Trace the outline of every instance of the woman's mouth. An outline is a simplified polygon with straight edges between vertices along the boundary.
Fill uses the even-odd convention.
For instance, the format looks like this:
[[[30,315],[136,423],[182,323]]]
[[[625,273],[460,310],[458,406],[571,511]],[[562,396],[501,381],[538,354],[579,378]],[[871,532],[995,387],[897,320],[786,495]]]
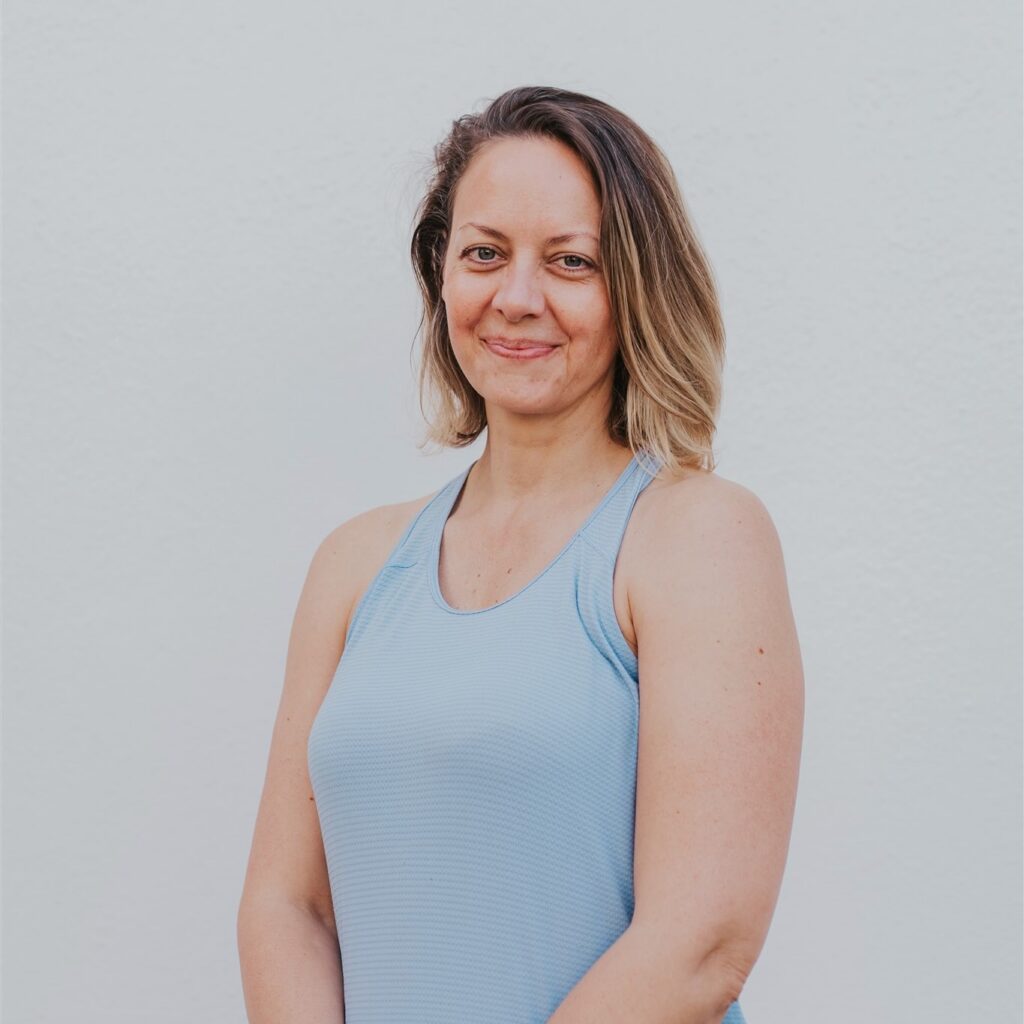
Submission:
[[[486,345],[490,351],[504,358],[524,360],[540,358],[553,352],[558,346],[538,343],[512,343],[502,339],[483,339]]]

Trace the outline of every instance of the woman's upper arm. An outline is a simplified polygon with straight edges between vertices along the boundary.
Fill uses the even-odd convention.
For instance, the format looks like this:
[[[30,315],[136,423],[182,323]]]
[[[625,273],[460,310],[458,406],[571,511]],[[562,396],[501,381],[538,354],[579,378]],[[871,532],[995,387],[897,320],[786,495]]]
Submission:
[[[630,606],[639,646],[640,726],[634,871],[637,923],[676,945],[681,958],[695,966],[715,960],[742,981],[761,949],[779,893],[794,811],[803,722],[803,673],[779,541],[768,513],[756,495],[732,481],[714,478],[666,488],[646,519],[637,574],[631,574]]]
[[[331,683],[342,653],[349,617],[362,592],[384,562],[418,502],[376,507],[341,524],[320,543],[311,561],[294,616],[288,644],[284,681],[271,738],[270,749],[241,899],[242,907],[266,899],[290,902],[316,914],[327,926],[334,928],[333,905],[321,832],[308,771],[308,742],[311,726]]]
[[[353,534],[357,531],[356,520],[347,521],[322,540],[311,561],[294,616],[288,644],[284,681],[271,737],[269,754],[242,894],[242,906],[265,899],[288,901],[313,912],[333,928],[333,909],[319,823],[307,769],[307,745],[310,728],[336,670],[342,651],[354,583]]]

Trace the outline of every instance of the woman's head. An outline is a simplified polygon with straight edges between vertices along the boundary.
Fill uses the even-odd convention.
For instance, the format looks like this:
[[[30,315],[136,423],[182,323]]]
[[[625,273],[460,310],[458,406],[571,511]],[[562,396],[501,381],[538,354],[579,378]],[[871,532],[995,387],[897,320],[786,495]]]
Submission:
[[[668,465],[714,466],[712,443],[720,399],[725,337],[712,276],[690,223],[670,165],[655,143],[629,118],[601,101],[576,93],[545,87],[521,87],[499,96],[481,113],[460,117],[435,152],[434,174],[420,207],[412,242],[413,263],[424,301],[421,399],[432,398],[428,438],[445,445],[469,445],[487,424],[487,415],[602,415],[610,437],[635,449],[647,448]],[[502,354],[526,341],[542,344],[542,354]]]

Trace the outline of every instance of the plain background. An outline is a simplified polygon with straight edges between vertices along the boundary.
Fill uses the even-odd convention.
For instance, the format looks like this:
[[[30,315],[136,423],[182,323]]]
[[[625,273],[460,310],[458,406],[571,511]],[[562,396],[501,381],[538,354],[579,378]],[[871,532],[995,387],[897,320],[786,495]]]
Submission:
[[[551,84],[593,93],[635,117],[668,153],[719,281],[729,341],[718,471],[761,496],[781,533],[804,659],[807,701],[800,789],[787,871],[768,941],[741,1000],[750,1024],[944,1024],[1021,1020],[1021,12],[1012,2],[657,4],[387,4],[11,0],[4,24],[4,1007],[11,1022],[243,1022],[234,921],[296,601],[314,548],[336,524],[366,508],[435,491],[481,450],[421,454],[412,355],[419,305],[407,253],[412,215],[432,149],[455,118],[517,84]]]

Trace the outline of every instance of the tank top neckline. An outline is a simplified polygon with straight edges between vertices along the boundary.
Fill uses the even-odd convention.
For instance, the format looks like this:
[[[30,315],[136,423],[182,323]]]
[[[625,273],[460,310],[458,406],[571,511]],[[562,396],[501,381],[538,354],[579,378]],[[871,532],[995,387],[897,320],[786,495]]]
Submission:
[[[474,460],[450,483],[447,497],[440,504],[429,548],[429,558],[428,571],[431,595],[440,609],[452,615],[482,615],[497,610],[518,599],[533,587],[560,563],[581,536],[625,483],[639,463],[638,457],[635,452],[620,474],[562,548],[545,567],[517,591],[496,604],[477,609],[456,609],[448,603],[441,592],[439,577],[441,544],[444,530],[453,508],[462,492],[469,473],[478,460]]]

